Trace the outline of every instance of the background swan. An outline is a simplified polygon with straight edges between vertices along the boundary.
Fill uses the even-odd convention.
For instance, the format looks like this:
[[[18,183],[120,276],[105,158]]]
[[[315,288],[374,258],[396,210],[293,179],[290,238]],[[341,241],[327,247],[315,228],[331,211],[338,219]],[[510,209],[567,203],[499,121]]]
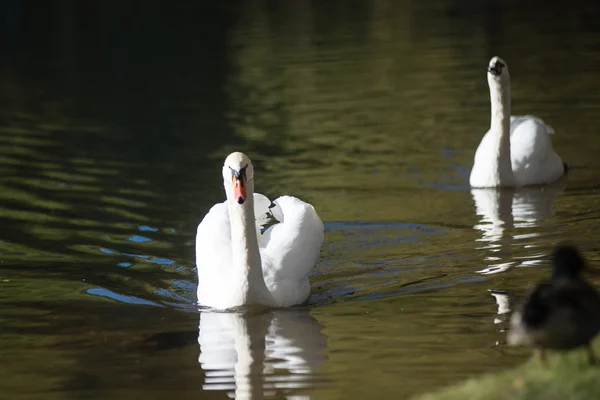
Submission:
[[[543,184],[547,184],[557,180],[565,173],[565,167],[561,159],[554,151],[549,136],[555,131],[540,119],[533,116],[510,116],[511,108],[509,71],[505,62],[500,57],[492,57],[488,67],[488,82],[490,90],[491,108],[491,122],[490,129],[483,138],[476,152],[472,171],[470,177],[470,186],[475,187],[510,187]]]
[[[199,283],[197,293],[199,305],[221,309],[225,309],[244,305],[257,304],[278,307],[286,307],[304,302],[310,294],[309,273],[318,259],[324,239],[324,226],[312,205],[290,196],[281,196],[272,203],[264,196],[254,193],[254,176],[252,163],[244,153],[236,152],[229,155],[225,161],[222,172],[227,200],[213,206],[198,227],[196,241],[196,259]],[[261,234],[261,229],[272,217],[279,221]]]

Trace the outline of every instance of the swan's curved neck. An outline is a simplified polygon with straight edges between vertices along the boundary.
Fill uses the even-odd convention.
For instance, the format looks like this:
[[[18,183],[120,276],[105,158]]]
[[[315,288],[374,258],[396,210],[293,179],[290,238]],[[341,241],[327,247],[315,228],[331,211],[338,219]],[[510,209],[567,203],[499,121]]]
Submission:
[[[261,258],[258,245],[258,241],[255,223],[254,205],[253,194],[249,190],[247,199],[245,203],[241,205],[236,202],[232,199],[228,199],[228,203],[231,231],[231,244],[233,268],[240,276],[243,295],[247,302],[257,301],[262,303],[266,299],[262,299],[268,292],[263,276]]]
[[[499,81],[493,79],[489,79],[491,107],[491,117],[490,134],[494,142],[492,148],[497,150],[490,161],[498,175],[498,181],[502,184],[512,184],[514,180],[514,176],[511,163],[510,138],[510,120],[511,110],[509,77],[505,77]]]
[[[258,248],[258,240],[255,227],[255,219],[253,205],[253,200],[250,195],[243,205],[238,204],[234,201],[229,200],[229,211],[231,228],[232,258],[234,267],[243,272],[249,279],[259,272],[262,279],[261,260]]]

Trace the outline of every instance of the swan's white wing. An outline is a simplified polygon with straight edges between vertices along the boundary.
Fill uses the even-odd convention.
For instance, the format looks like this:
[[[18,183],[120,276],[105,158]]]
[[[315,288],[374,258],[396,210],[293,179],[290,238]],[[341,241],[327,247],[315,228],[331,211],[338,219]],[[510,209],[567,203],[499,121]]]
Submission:
[[[272,226],[264,232],[260,245],[263,264],[263,272],[267,286],[275,299],[280,306],[288,306],[304,302],[310,293],[309,274],[318,259],[324,239],[324,227],[313,206],[294,197],[288,196],[282,196],[274,201],[275,206],[271,208],[271,212],[281,222]]]
[[[552,148],[548,135],[546,131],[546,126],[543,121],[535,117],[525,116],[513,116],[511,119],[511,158],[513,169],[516,173],[516,170],[534,167],[546,158],[548,154],[548,150]]]
[[[532,116],[511,116],[511,158],[513,171],[518,184],[521,185],[526,185],[550,183],[560,178],[564,172],[564,168],[561,158],[554,152],[549,135],[548,126],[539,118]],[[555,131],[550,127],[552,133]]]
[[[225,251],[231,257],[231,232],[227,205],[224,201],[213,206],[198,226],[196,240],[196,264],[201,265],[205,268],[211,267],[218,267],[218,265],[208,263],[208,261],[214,262],[217,261],[217,264],[225,264],[229,265],[231,260],[226,259]]]
[[[521,123],[527,120],[533,120],[537,123],[544,126],[547,134],[555,134],[555,130],[550,125],[546,124],[545,123],[541,118],[531,115],[526,115],[522,116],[511,116],[511,135],[513,131],[520,123]]]
[[[219,291],[222,286],[228,287],[222,280],[228,276],[227,271],[230,267],[232,263],[231,238],[230,225],[227,204],[225,202],[214,205],[198,226],[196,240],[196,260],[198,276],[198,300],[199,304],[207,304],[208,300],[221,297]]]

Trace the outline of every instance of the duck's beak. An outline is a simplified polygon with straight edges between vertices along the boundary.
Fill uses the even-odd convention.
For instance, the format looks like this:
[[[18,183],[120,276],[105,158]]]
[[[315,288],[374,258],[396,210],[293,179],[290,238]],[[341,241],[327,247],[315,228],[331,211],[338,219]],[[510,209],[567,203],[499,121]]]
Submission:
[[[243,204],[246,200],[247,196],[246,191],[246,179],[245,174],[235,174],[232,176],[232,180],[234,191],[234,197],[239,204]]]

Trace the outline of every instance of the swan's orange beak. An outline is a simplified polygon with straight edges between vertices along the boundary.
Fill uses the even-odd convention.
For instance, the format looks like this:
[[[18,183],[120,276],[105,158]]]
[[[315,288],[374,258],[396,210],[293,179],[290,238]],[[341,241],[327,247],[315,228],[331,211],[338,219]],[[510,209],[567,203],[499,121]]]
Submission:
[[[245,174],[239,174],[238,176],[234,175],[232,178],[232,180],[234,191],[234,197],[239,204],[243,204],[246,200],[247,196],[246,191],[246,179]]]

